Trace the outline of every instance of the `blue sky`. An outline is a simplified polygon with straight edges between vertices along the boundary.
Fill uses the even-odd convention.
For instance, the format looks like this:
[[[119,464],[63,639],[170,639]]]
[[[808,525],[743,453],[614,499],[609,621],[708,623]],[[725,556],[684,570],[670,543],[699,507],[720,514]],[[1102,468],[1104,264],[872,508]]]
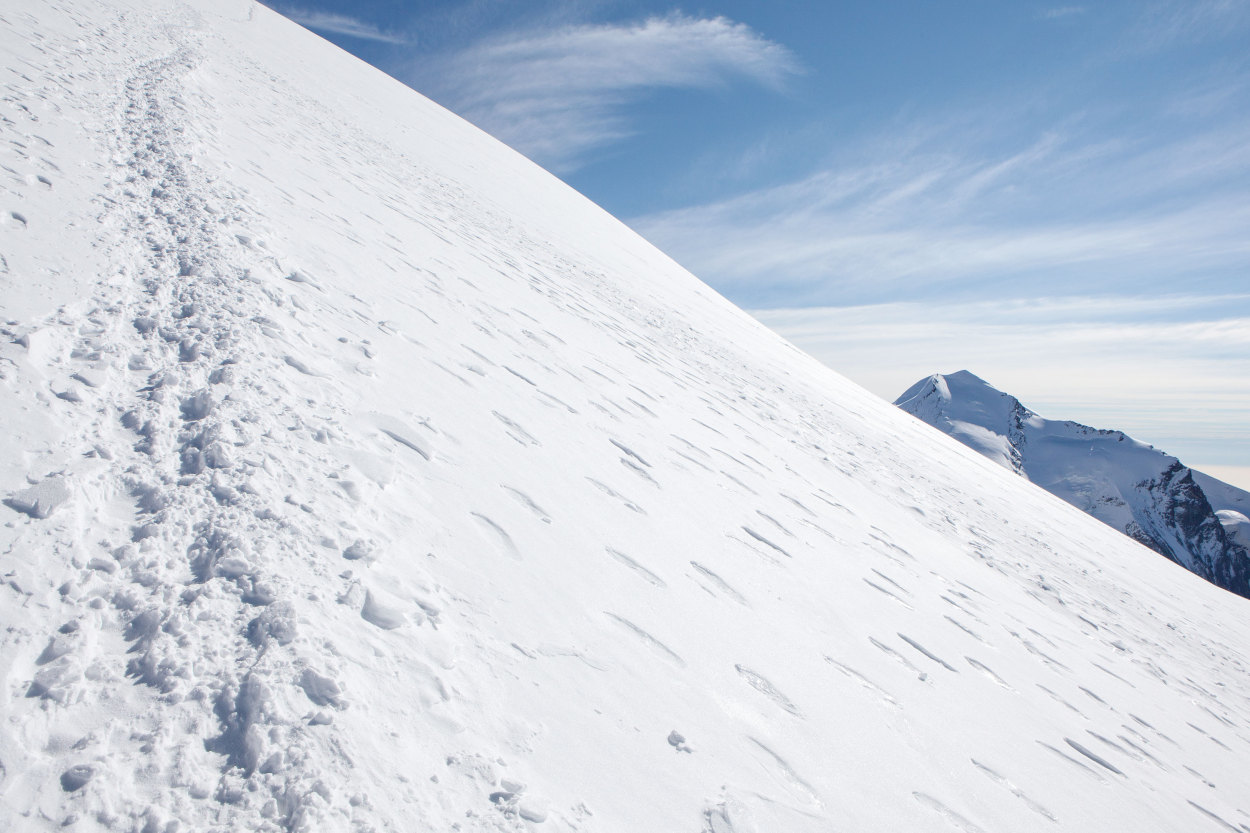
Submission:
[[[274,7],[479,125],[544,165],[639,231],[708,283],[817,357],[889,400],[926,374],[967,368],[1044,414],[1125,431],[1250,488],[1250,0],[1060,4],[1016,2],[718,2],[684,5],[604,0],[584,2],[342,2],[303,0]]]

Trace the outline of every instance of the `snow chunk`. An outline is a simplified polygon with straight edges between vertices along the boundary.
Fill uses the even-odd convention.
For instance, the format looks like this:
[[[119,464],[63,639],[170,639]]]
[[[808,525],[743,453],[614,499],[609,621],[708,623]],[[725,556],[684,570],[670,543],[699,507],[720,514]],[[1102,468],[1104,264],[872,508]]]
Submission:
[[[6,499],[5,504],[18,511],[38,519],[45,519],[70,498],[72,493],[65,479],[61,477],[51,477]]]
[[[215,404],[211,393],[207,390],[201,390],[195,394],[182,400],[181,407],[183,418],[189,421],[201,420],[210,414]]]
[[[373,555],[376,547],[370,542],[362,539],[356,539],[353,543],[343,550],[342,554],[345,559],[352,560],[373,560]]]
[[[547,820],[548,812],[544,802],[533,798],[525,798],[520,801],[517,807],[518,814],[523,820],[535,823],[541,823]]]
[[[301,687],[312,702],[320,706],[331,706],[341,709],[344,705],[342,689],[334,679],[320,674],[310,669],[305,669],[299,681]]]
[[[282,601],[271,605],[249,623],[248,632],[249,639],[256,645],[263,646],[271,640],[282,646],[294,641],[298,631],[294,607],[290,602]]]
[[[380,603],[371,591],[367,591],[361,613],[362,618],[380,628],[389,630],[400,627],[406,623],[406,618],[402,612]]]

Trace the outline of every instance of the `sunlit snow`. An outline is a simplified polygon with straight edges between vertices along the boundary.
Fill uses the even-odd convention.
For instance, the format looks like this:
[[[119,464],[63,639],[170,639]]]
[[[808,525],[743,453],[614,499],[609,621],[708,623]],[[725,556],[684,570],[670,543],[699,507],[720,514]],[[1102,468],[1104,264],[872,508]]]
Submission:
[[[1250,830],[1248,605],[1161,558],[1143,562],[1138,545],[861,390],[770,334],[613,219],[514,152],[265,8],[240,0],[17,0],[0,11],[0,280],[4,338],[0,342],[0,674],[0,815],[13,830],[688,831],[692,832]]]

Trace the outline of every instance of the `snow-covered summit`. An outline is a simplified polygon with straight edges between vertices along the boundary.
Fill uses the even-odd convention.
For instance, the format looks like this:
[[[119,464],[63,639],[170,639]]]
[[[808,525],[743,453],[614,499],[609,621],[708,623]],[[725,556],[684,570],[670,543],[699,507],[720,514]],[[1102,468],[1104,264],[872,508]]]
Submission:
[[[759,833],[847,830],[1215,830],[1250,826],[1250,682],[1243,658],[1250,632],[1244,604],[1162,559],[1143,565],[1135,544],[875,399],[769,333],[584,198],[489,137],[261,6],[239,0],[15,0],[0,11],[0,321],[0,817],[15,831],[543,831]]]
[[[930,424],[940,428],[997,463],[1018,473],[1022,473],[1022,462],[1017,445],[1024,427],[1023,421],[1033,415],[1013,397],[995,389],[968,371],[963,370],[947,375],[935,374],[914,384],[896,400],[895,404]]]
[[[1250,596],[1250,554],[1246,550],[1244,510],[1250,505],[1250,494],[1182,465],[1178,459],[1119,431],[1095,429],[1075,422],[1044,419],[1013,398],[965,370],[947,375],[936,374],[913,385],[894,404],[1032,482],[1216,584],[1244,596]]]

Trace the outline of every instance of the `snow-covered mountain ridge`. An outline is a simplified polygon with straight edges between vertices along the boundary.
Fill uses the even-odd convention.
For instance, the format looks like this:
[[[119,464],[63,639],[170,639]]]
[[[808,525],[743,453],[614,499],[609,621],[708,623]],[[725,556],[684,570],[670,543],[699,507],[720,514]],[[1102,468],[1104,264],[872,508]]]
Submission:
[[[916,383],[894,402],[899,407],[1105,523],[1208,580],[1239,595],[1250,597],[1250,554],[1245,533],[1250,494],[1186,467],[1176,458],[1114,430],[1098,429],[1072,422],[1045,419],[966,370],[947,375],[936,374]]]
[[[0,808],[14,831],[688,831],[695,833],[856,830],[1250,830],[1250,685],[1246,604],[1163,560],[1142,564],[1136,544],[919,424],[779,340],[575,192],[477,130],[264,8],[242,0],[19,0],[0,11],[0,321]]]

